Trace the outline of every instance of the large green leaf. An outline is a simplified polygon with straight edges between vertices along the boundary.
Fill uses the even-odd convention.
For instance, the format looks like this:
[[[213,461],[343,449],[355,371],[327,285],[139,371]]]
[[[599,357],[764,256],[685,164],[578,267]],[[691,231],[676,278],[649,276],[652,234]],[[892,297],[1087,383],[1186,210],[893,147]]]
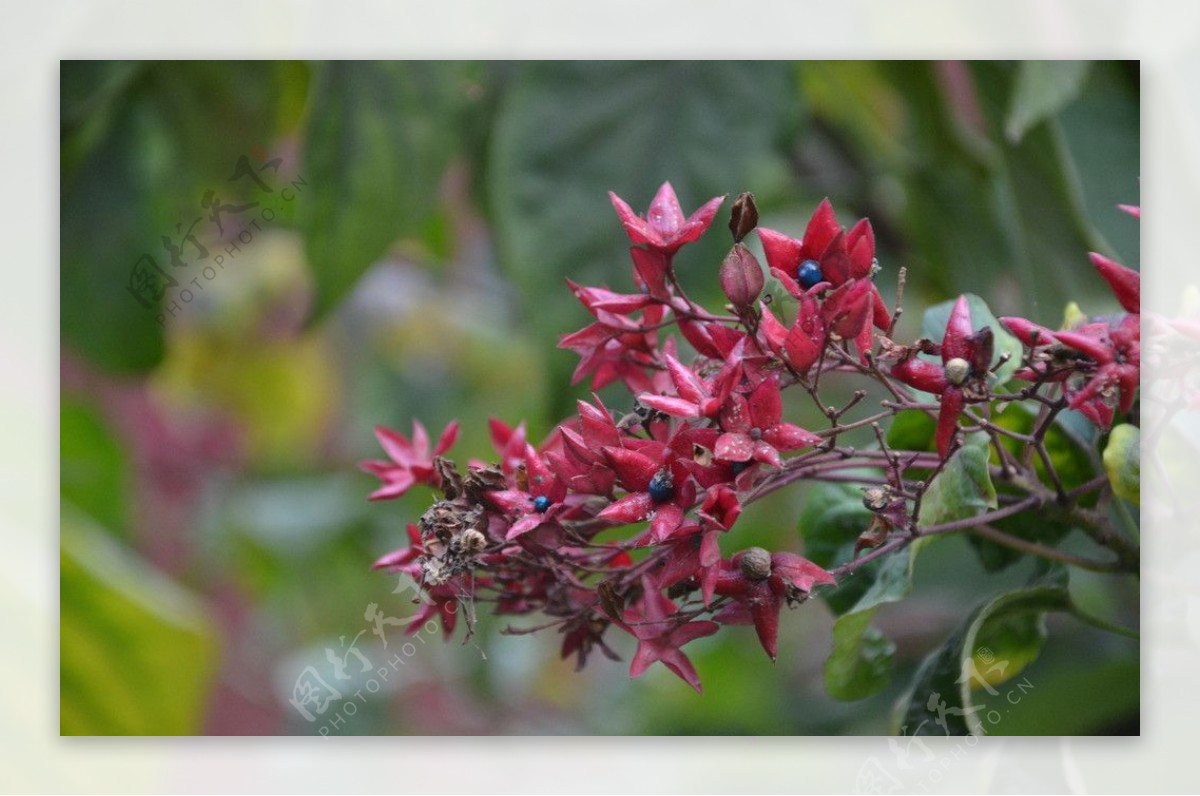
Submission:
[[[972,702],[972,691],[982,688],[994,691],[996,686],[1013,677],[1038,655],[1045,639],[1044,613],[1069,609],[1068,591],[1060,579],[1047,581],[1000,595],[977,607],[959,629],[938,649],[928,657],[917,671],[913,686],[900,704],[896,724],[905,735],[964,735],[977,732],[980,724],[979,708]]]
[[[570,300],[562,279],[627,289],[632,287],[629,243],[606,195],[611,189],[643,213],[661,182],[671,181],[687,213],[714,196],[752,190],[765,206],[791,186],[785,146],[798,117],[792,69],[784,62],[556,62],[525,64],[515,76],[511,89],[500,109],[491,149],[490,209],[495,220],[502,263],[533,303],[525,307],[530,323],[549,339],[585,325],[588,316]],[[705,239],[679,252],[681,279],[703,297],[722,301],[715,278],[721,259],[731,242],[720,216]],[[575,362],[566,354],[559,358],[559,377],[569,374]]]
[[[215,631],[203,607],[193,595],[145,563],[84,516],[66,506],[62,521],[60,586],[60,732],[64,735],[175,735],[201,732],[205,701],[214,676],[216,652]]]
[[[305,133],[303,177],[312,186],[298,210],[297,224],[305,235],[317,286],[316,311],[318,315],[332,307],[347,292],[361,274],[400,237],[417,233],[438,205],[438,186],[455,144],[453,125],[458,74],[462,67],[451,63],[419,62],[330,62],[316,65]]]
[[[824,669],[825,686],[831,696],[843,700],[863,699],[884,688],[891,677],[895,645],[870,623],[880,606],[904,599],[911,590],[913,565],[918,551],[928,540],[922,540],[902,550],[867,564],[842,579],[837,588],[822,591],[822,596],[837,616],[833,631],[833,647]],[[871,522],[872,513],[863,506],[861,492],[845,485],[821,485],[810,492],[800,519],[800,527],[805,543],[805,555],[823,567],[850,560],[854,554],[854,543]]]
[[[273,143],[275,132],[273,71],[269,64],[229,62],[155,62],[146,64],[64,64],[61,88],[61,329],[64,344],[102,368],[120,372],[143,372],[157,365],[163,354],[160,308],[178,301],[189,280],[199,276],[200,251],[184,241],[189,230],[202,246],[217,247],[200,200],[207,189],[226,202],[238,201],[228,179],[239,157]],[[163,285],[163,291],[138,293],[134,267]],[[169,240],[181,249],[180,265],[173,266],[163,240]]]
[[[997,495],[990,477],[986,440],[975,437],[955,453],[930,483],[922,499],[918,521],[922,527],[968,518],[988,509],[997,508]]]
[[[1133,62],[1097,62],[1092,65],[1086,85],[1078,99],[1064,108],[1058,120],[1080,187],[1089,219],[1102,238],[1103,244],[1099,250],[1136,269],[1139,263],[1140,227],[1138,220],[1116,209],[1117,204],[1139,205],[1141,169],[1140,152],[1140,134],[1139,63]],[[1094,297],[1086,306],[1093,314],[1117,309],[1116,302],[1101,284],[1097,284]],[[1085,261],[1077,260],[1077,266],[1086,269]]]
[[[1012,143],[1018,143],[1029,129],[1048,118],[1053,117],[1080,94],[1087,77],[1090,65],[1088,61],[1048,60],[1022,62],[1018,68],[1005,127],[1006,136]]]

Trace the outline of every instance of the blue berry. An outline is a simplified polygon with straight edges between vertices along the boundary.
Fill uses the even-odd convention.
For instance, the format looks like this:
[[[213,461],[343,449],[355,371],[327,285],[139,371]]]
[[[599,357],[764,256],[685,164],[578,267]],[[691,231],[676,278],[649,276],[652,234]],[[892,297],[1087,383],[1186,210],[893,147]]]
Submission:
[[[819,262],[809,258],[801,263],[798,270],[797,280],[806,289],[810,288],[823,281],[824,277]]]
[[[551,501],[547,496],[541,495],[543,496],[537,496],[534,500],[534,507],[539,512],[544,512],[551,506]]]
[[[744,471],[749,467],[750,463],[749,461],[734,461],[730,463],[730,468],[734,475],[739,474]]]
[[[672,498],[675,492],[672,474],[670,470],[664,467],[657,472],[650,482],[648,488],[648,492],[652,500],[657,503],[662,503]]]

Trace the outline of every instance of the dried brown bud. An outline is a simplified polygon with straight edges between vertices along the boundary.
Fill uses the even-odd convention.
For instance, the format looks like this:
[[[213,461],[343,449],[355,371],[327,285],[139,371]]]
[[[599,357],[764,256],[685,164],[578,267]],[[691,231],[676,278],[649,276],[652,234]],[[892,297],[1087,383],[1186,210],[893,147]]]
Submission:
[[[882,486],[872,486],[863,489],[863,503],[866,508],[874,512],[880,511],[887,507],[890,500],[890,490]]]
[[[772,563],[770,553],[761,547],[753,547],[746,550],[742,555],[740,561],[740,568],[743,576],[752,581],[763,581],[771,575]]]
[[[597,592],[602,610],[612,619],[620,621],[623,615],[625,604],[623,596],[617,592],[612,579],[601,580],[597,587]]]
[[[762,291],[765,281],[761,267],[754,256],[746,247],[739,243],[732,248],[722,263],[719,278],[723,291],[735,308],[742,309],[752,306]]]
[[[729,226],[735,243],[740,243],[758,224],[758,213],[753,194],[748,192],[742,192],[732,205]]]
[[[468,529],[462,533],[459,539],[459,543],[463,552],[468,555],[473,555],[480,552],[486,547],[487,543],[486,537],[476,529]]]
[[[453,500],[463,494],[462,478],[458,472],[454,462],[439,456],[434,459],[435,469],[439,478],[439,485],[447,500]]]

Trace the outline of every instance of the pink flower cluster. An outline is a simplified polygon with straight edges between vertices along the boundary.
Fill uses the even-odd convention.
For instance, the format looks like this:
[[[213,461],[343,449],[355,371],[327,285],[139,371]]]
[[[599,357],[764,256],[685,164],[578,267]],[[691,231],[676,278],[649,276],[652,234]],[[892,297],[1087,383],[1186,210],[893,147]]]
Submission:
[[[893,320],[875,284],[875,241],[868,220],[843,230],[828,200],[822,201],[798,240],[767,228],[758,230],[770,271],[795,301],[794,317],[785,323],[762,298],[763,269],[741,240],[756,223],[757,213],[739,197],[731,222],[735,243],[719,274],[730,305],[718,315],[690,300],[675,278],[675,253],[707,232],[723,200],[716,197],[686,218],[670,184],[663,184],[643,218],[614,194],[610,198],[630,239],[634,293],[568,283],[593,322],[559,341],[581,357],[573,380],[590,379],[594,390],[619,382],[632,393],[632,411],[617,415],[594,395],[536,445],[523,427],[490,421],[496,462],[471,461],[461,468],[445,457],[458,432],[453,422],[432,449],[425,428],[415,422],[412,440],[382,428],[376,433],[390,460],[362,464],[383,482],[372,499],[396,498],[420,483],[442,495],[408,531],[410,546],[380,558],[375,567],[412,575],[429,599],[414,627],[439,614],[447,634],[454,628],[455,601],[492,601],[498,615],[546,614],[563,635],[561,652],[583,666],[594,647],[616,659],[607,639],[614,628],[636,640],[631,677],[658,661],[699,691],[699,676],[681,648],[728,625],[752,624],[765,652],[775,660],[780,610],[835,582],[834,575],[796,553],[751,547],[726,556],[719,542],[737,523],[744,504],[823,455],[835,456],[830,428],[817,434],[785,420],[782,389],[800,384],[816,394],[812,379],[824,369],[868,374],[935,394],[940,402],[937,448],[946,457],[965,405],[990,399],[991,328],[973,329],[966,299],[958,300],[942,342],[899,347],[874,331],[890,331]],[[1023,376],[1066,383],[1072,403],[1098,422],[1111,420],[1114,393],[1125,411],[1136,384],[1137,314],[1129,321],[1090,324],[1070,332],[1050,332],[1015,318],[1005,322],[1045,364],[1026,368]],[[1130,312],[1136,314],[1136,279],[1130,288],[1127,270],[1097,262]],[[696,354],[686,358],[664,330],[673,325]],[[878,338],[881,343],[888,370],[866,367]],[[903,497],[888,501],[890,516],[902,521],[908,505]],[[622,525],[636,528],[624,538],[605,532]],[[1070,348],[1078,357],[1061,357],[1058,348]],[[919,354],[941,356],[937,364]]]
[[[1121,315],[1089,318],[1069,329],[1053,331],[1022,318],[1008,317],[999,320],[1031,350],[1030,366],[1016,373],[1019,377],[1036,382],[1057,382],[1062,384],[1071,408],[1079,411],[1103,430],[1112,426],[1115,413],[1128,414],[1132,408],[1140,377],[1140,274],[1094,251],[1090,256],[1092,265],[1109,286],[1124,311]],[[1123,210],[1140,219],[1140,207],[1121,206]]]

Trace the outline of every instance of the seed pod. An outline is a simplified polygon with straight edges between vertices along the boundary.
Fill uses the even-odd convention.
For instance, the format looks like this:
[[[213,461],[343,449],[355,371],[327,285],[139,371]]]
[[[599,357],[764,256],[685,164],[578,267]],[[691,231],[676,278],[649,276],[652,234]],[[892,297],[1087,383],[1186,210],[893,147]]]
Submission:
[[[752,581],[763,581],[771,575],[772,563],[770,553],[761,547],[753,547],[746,550],[742,555],[740,561],[740,568],[743,576]]]
[[[735,308],[742,310],[751,307],[762,291],[765,283],[764,276],[760,265],[752,253],[743,245],[739,243],[732,248],[722,263],[719,278],[723,291]]]
[[[732,205],[729,226],[735,243],[740,243],[758,224],[758,213],[753,194],[748,192],[742,192]]]
[[[890,500],[890,494],[889,490],[881,486],[872,486],[863,489],[863,503],[866,508],[874,512],[880,511],[887,507]]]

